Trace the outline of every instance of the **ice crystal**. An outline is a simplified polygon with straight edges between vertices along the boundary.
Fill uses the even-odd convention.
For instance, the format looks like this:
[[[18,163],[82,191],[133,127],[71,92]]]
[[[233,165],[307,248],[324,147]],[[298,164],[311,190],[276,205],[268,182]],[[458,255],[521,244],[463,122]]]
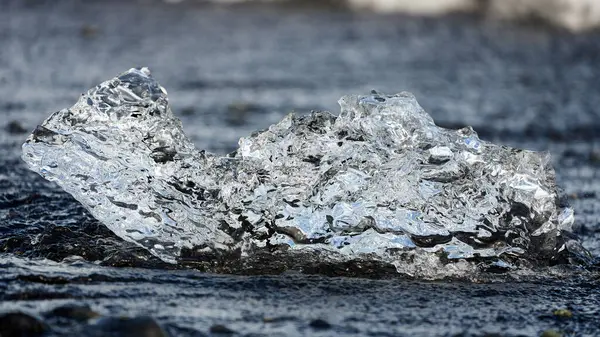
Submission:
[[[495,258],[515,257],[533,260],[538,257],[549,258],[567,245],[561,237],[573,221],[572,211],[559,209],[554,173],[547,154],[495,145],[479,139],[472,127],[454,130],[438,127],[410,93],[383,95],[375,92],[364,96],[348,95],[340,99],[341,112],[338,117],[328,112],[314,112],[306,116],[289,115],[280,122],[239,141],[239,149],[226,157],[197,150],[184,134],[180,122],[169,109],[166,92],[151,76],[146,68],[130,70],[88,91],[73,107],[56,112],[34,131],[23,147],[23,157],[32,170],[57,183],[79,201],[97,218],[123,239],[137,243],[166,261],[177,262],[183,248],[213,256],[226,252],[243,260],[260,251],[300,256],[309,251],[322,259],[335,262],[372,261],[393,265],[399,272],[418,273],[417,263]],[[295,264],[317,263],[309,259]]]

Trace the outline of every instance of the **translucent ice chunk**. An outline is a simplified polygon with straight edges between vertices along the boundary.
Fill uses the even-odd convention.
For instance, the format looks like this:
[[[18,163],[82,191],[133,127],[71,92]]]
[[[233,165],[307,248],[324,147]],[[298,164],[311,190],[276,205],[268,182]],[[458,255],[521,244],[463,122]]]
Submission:
[[[330,262],[373,261],[395,266],[399,272],[416,273],[421,269],[463,259],[520,258],[543,263],[569,246],[563,234],[572,222],[572,211],[559,209],[554,174],[548,154],[509,148],[482,141],[471,128],[450,130],[438,127],[410,93],[391,95],[344,96],[339,100],[342,110],[338,117],[324,111],[301,117],[290,115],[262,132],[240,139],[238,151],[224,158],[197,149],[184,135],[180,122],[169,109],[166,92],[150,75],[147,68],[130,70],[90,90],[72,107],[55,113],[36,129],[23,146],[23,158],[33,170],[60,185],[121,238],[139,244],[166,261],[177,262],[183,249],[197,257],[227,256],[242,260],[267,251],[272,256],[310,256]],[[295,261],[295,265],[317,263],[309,258]]]

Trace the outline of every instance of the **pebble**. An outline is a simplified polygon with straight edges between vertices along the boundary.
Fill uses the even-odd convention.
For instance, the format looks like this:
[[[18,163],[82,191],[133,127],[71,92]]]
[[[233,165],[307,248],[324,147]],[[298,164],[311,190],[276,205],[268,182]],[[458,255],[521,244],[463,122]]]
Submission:
[[[91,309],[89,306],[83,305],[66,305],[55,308],[49,313],[54,316],[59,317],[73,319],[79,321],[85,321],[99,316],[99,314]]]
[[[329,329],[331,328],[331,324],[328,322],[322,319],[314,319],[316,320],[312,320],[309,324],[309,326],[315,329],[323,330],[325,329]]]
[[[27,132],[28,130],[21,125],[22,124],[17,121],[11,121],[11,122],[7,124],[6,129],[8,133],[13,134],[22,134]]]
[[[40,336],[49,328],[40,320],[27,314],[19,312],[0,314],[0,336],[5,337],[21,337],[28,336],[26,337]]]
[[[121,317],[106,317],[98,320],[96,327],[100,329],[101,335],[117,337],[167,337],[167,334],[153,318],[149,317],[137,317],[133,318]]]
[[[549,329],[541,333],[540,337],[561,337],[563,336],[562,333],[559,332],[555,330]]]
[[[566,309],[558,309],[553,312],[553,315],[562,318],[570,318],[574,315],[573,314],[570,310]]]

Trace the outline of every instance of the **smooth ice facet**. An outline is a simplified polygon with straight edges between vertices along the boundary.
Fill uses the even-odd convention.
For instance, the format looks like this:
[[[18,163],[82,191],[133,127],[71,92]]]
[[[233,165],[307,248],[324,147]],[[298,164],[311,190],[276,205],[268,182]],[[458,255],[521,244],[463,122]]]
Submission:
[[[374,92],[365,96],[346,95],[340,99],[341,113],[337,117],[328,112],[314,112],[307,116],[288,115],[279,123],[239,141],[239,149],[229,156],[221,157],[196,149],[183,133],[180,121],[174,117],[168,106],[166,91],[143,68],[130,70],[90,90],[72,107],[55,113],[36,129],[23,146],[23,158],[33,170],[60,185],[120,237],[139,244],[166,261],[177,262],[183,247],[211,257],[225,252],[242,259],[263,251],[291,256],[307,253],[329,262],[372,261],[394,265],[399,272],[422,273],[416,264],[434,266],[457,259],[490,258],[502,258],[547,259],[563,248],[562,233],[569,230],[573,218],[572,211],[559,209],[554,174],[548,154],[510,148],[482,141],[470,127],[454,130],[437,127],[412,94],[406,92],[389,96]],[[309,259],[299,263],[317,263]]]

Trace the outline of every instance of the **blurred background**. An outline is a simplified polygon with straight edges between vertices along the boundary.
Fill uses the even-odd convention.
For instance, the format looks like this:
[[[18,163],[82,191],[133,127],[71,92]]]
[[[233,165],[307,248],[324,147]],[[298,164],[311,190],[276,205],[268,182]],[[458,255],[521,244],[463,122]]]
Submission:
[[[599,79],[600,36],[595,28],[600,22],[600,1],[592,0],[275,0],[268,1],[218,0],[209,1],[190,0],[2,0],[0,12],[0,123],[29,131],[50,112],[72,105],[80,92],[133,66],[148,66],[170,94],[172,106],[199,147],[228,152],[235,148],[238,137],[277,121],[289,111],[305,112],[315,108],[337,111],[336,101],[342,94],[361,93],[374,89],[390,93],[410,90],[441,125],[472,125],[486,136],[501,134],[553,134],[582,129],[592,133],[600,104]],[[579,132],[565,137],[583,137]]]
[[[483,139],[513,146],[552,152],[560,184],[575,206],[579,228],[593,238],[598,235],[599,193],[600,127],[600,0],[273,0],[269,1],[209,0],[1,0],[0,5],[0,131],[0,152],[5,166],[23,169],[18,158],[24,137],[53,111],[72,106],[81,92],[134,66],[147,66],[169,93],[172,110],[182,119],[185,130],[198,147],[223,154],[236,149],[238,138],[276,122],[289,112],[306,113],[316,108],[338,112],[337,100],[344,94],[362,94],[374,89],[388,93],[411,91],[439,125],[455,128],[471,124]],[[598,253],[598,239],[585,242],[587,247]]]

